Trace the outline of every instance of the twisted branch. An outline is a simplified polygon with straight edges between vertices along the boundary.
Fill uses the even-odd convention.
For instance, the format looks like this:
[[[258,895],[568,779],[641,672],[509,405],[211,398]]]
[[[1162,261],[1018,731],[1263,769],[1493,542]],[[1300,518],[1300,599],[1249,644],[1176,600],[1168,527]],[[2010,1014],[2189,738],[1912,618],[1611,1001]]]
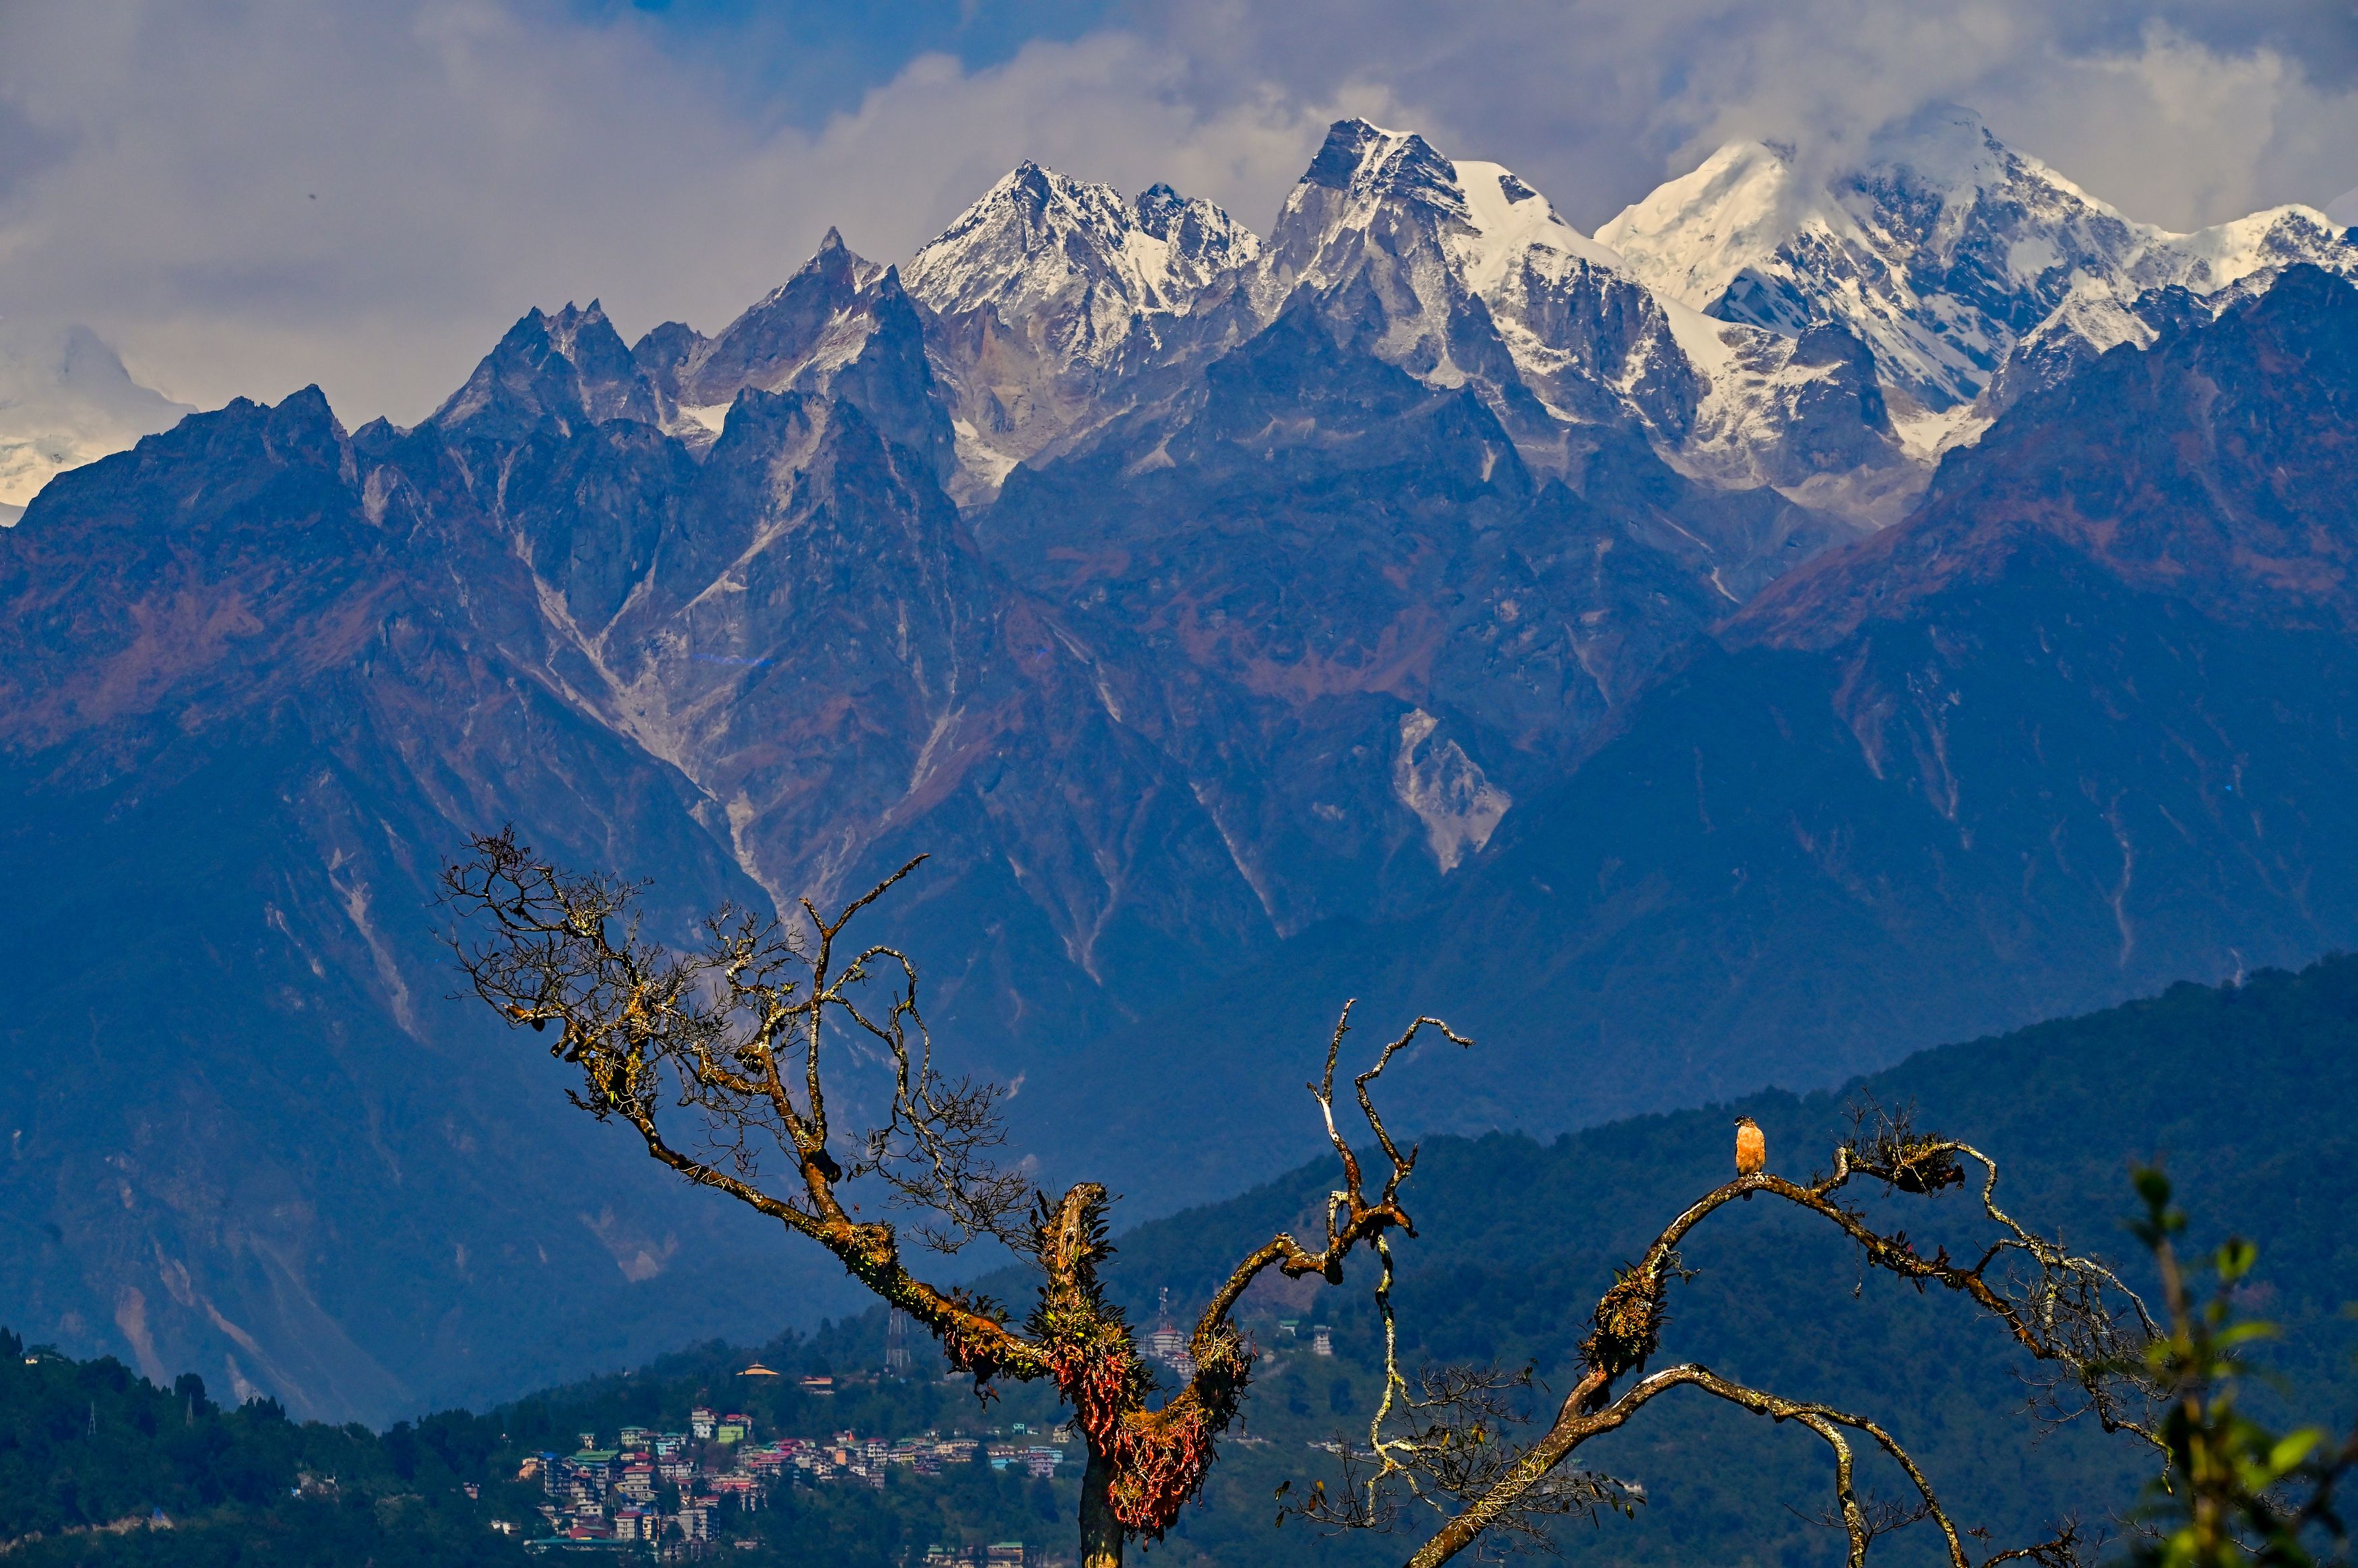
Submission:
[[[1043,1375],[1046,1358],[987,1304],[925,1283],[903,1268],[892,1226],[853,1221],[838,1195],[849,1176],[871,1173],[947,1218],[946,1243],[1011,1234],[1010,1214],[1030,1200],[1030,1187],[983,1157],[997,1141],[986,1116],[997,1089],[945,1086],[934,1068],[917,1003],[916,969],[903,954],[875,946],[838,964],[838,941],[852,917],[922,863],[914,860],[828,920],[805,902],[806,929],[724,905],[707,919],[698,948],[676,955],[644,938],[630,905],[644,887],[608,876],[570,875],[537,859],[507,830],[474,839],[472,859],[444,868],[444,900],[490,930],[475,941],[449,940],[476,993],[518,1026],[558,1031],[548,1050],[582,1075],[568,1098],[599,1119],[622,1119],[636,1130],[651,1155],[691,1182],[721,1192],[827,1247],[862,1283],[933,1331],[957,1366],[977,1377]],[[863,1140],[869,1155],[848,1172],[833,1154],[823,1065],[830,1013],[882,1047],[892,1065],[892,1100],[885,1126]],[[777,1191],[763,1182],[763,1144],[786,1155],[800,1181]],[[687,1143],[666,1132],[667,1106],[692,1113]],[[862,1007],[863,989],[881,974],[890,979],[882,1008]]]
[[[942,1077],[919,1004],[916,966],[898,948],[875,944],[838,957],[849,923],[923,862],[920,856],[827,918],[806,900],[796,926],[724,906],[708,917],[696,949],[676,955],[643,937],[630,906],[644,887],[611,877],[570,875],[536,858],[508,830],[473,839],[471,858],[443,869],[444,899],[486,935],[449,941],[475,992],[517,1027],[557,1031],[549,1051],[581,1075],[568,1097],[597,1119],[627,1121],[654,1159],[823,1244],[871,1292],[928,1329],[982,1393],[996,1376],[1054,1380],[1089,1445],[1082,1509],[1084,1560],[1092,1568],[1119,1562],[1125,1539],[1160,1537],[1202,1486],[1219,1435],[1233,1421],[1256,1354],[1230,1320],[1237,1303],[1267,1269],[1338,1281],[1351,1249],[1415,1231],[1398,1196],[1416,1161],[1386,1130],[1369,1091],[1390,1064],[1430,1029],[1462,1047],[1470,1044],[1436,1019],[1418,1018],[1353,1080],[1354,1098],[1389,1168],[1372,1195],[1358,1154],[1336,1123],[1335,1077],[1351,1012],[1346,1005],[1313,1093],[1343,1169],[1317,1251],[1282,1233],[1244,1259],[1215,1293],[1191,1335],[1195,1372],[1159,1410],[1147,1408],[1155,1385],[1120,1311],[1102,1292],[1109,1194],[1085,1182],[1055,1201],[994,1159],[1005,1141],[998,1085]],[[1043,1275],[1038,1303],[1020,1329],[993,1303],[925,1283],[904,1268],[892,1226],[853,1221],[839,1195],[844,1181],[876,1177],[900,1206],[924,1211],[920,1238],[945,1251],[989,1236],[1034,1259]],[[882,1124],[851,1141],[859,1154],[848,1167],[832,1153],[826,1059],[846,1035],[889,1065],[892,1091]],[[764,1150],[784,1154],[797,1181],[764,1184]],[[675,1108],[692,1119],[684,1141],[665,1128]]]
[[[1416,1229],[1398,1200],[1399,1189],[1413,1171],[1417,1149],[1400,1150],[1374,1106],[1368,1089],[1395,1057],[1429,1027],[1463,1049],[1473,1044],[1438,1019],[1422,1016],[1383,1048],[1374,1063],[1352,1080],[1357,1104],[1390,1166],[1378,1197],[1368,1200],[1360,1161],[1337,1127],[1334,1111],[1334,1078],[1341,1047],[1348,1030],[1356,998],[1345,1005],[1333,1035],[1320,1084],[1305,1086],[1319,1104],[1329,1141],[1336,1151],[1346,1180],[1343,1188],[1329,1194],[1325,1216],[1325,1245],[1313,1253],[1289,1232],[1282,1232],[1244,1259],[1215,1292],[1196,1327],[1197,1338],[1222,1324],[1255,1279],[1273,1264],[1289,1279],[1316,1272],[1332,1283],[1341,1283],[1343,1258],[1356,1246],[1378,1242],[1387,1230],[1396,1228],[1413,1238]]]
[[[1865,1264],[1924,1289],[1934,1286],[1959,1293],[1997,1324],[2038,1363],[2056,1369],[2055,1390],[2074,1390],[2075,1409],[2052,1397],[2051,1420],[2092,1413],[2107,1432],[2125,1432],[2160,1446],[2150,1413],[2156,1390],[2134,1371],[2158,1327],[2145,1303],[2108,1267],[2024,1227],[1996,1204],[1997,1163],[1966,1142],[1916,1133],[1904,1117],[1875,1112],[1835,1149],[1833,1173],[1803,1184],[1768,1173],[1742,1175],[1697,1199],[1671,1221],[1599,1299],[1576,1358],[1580,1375],[1547,1430],[1525,1450],[1488,1461],[1480,1487],[1468,1490],[1447,1484],[1451,1426],[1413,1398],[1398,1365],[1389,1254],[1376,1299],[1385,1325],[1386,1390],[1369,1437],[1374,1469],[1340,1502],[1319,1491],[1306,1512],[1331,1524],[1384,1527],[1392,1518],[1387,1486],[1439,1508],[1444,1498],[1462,1503],[1412,1561],[1412,1568],[1434,1568],[1495,1530],[1544,1539],[1543,1522],[1573,1498],[1590,1511],[1628,1504],[1635,1488],[1563,1465],[1586,1442],[1624,1423],[1663,1390],[1692,1386],[1773,1419],[1797,1422],[1827,1443],[1836,1460],[1836,1513],[1858,1564],[1875,1537],[1917,1518],[1936,1521],[1956,1568],[1971,1568],[1961,1537],[1920,1467],[1887,1432],[1866,1418],[1735,1384],[1693,1363],[1646,1373],[1659,1345],[1670,1283],[1690,1277],[1679,1249],[1697,1226],[1729,1202],[1765,1193],[1829,1222],[1859,1248]],[[1919,1253],[1903,1230],[1884,1234],[1838,1195],[1862,1176],[1897,1193],[1928,1196],[1966,1183],[1961,1159],[1980,1164],[1979,1210],[1999,1233],[1970,1261]],[[1849,1432],[1866,1435],[1906,1472],[1921,1502],[1903,1514],[1879,1519],[1862,1508],[1854,1493]],[[2078,1535],[2068,1526],[2052,1540],[1989,1560],[2071,1563]],[[1498,1383],[1462,1382],[1434,1390],[1444,1397],[1487,1399]],[[1412,1418],[1407,1433],[1388,1436],[1384,1424],[1399,1409]]]

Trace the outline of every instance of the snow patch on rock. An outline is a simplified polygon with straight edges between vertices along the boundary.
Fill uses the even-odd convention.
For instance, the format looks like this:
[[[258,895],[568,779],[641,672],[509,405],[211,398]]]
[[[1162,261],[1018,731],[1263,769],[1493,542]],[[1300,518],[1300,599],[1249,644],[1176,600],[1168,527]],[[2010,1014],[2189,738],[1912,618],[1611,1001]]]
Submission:
[[[1484,848],[1512,803],[1507,793],[1490,783],[1482,771],[1455,741],[1433,739],[1440,720],[1419,708],[1402,716],[1392,773],[1393,795],[1425,825],[1428,844],[1444,875],[1454,871],[1468,853]]]

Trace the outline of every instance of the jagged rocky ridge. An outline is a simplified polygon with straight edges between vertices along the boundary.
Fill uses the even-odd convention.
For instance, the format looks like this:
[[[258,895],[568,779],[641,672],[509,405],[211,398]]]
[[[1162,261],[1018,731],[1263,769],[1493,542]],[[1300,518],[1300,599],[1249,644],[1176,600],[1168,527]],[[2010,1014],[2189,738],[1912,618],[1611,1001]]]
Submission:
[[[1263,244],[1206,204],[1019,170],[903,272],[857,258],[833,234],[804,270],[710,339],[674,322],[627,344],[597,307],[527,314],[431,419],[343,431],[317,395],[220,411],[52,484],[0,556],[0,757],[22,802],[6,842],[26,874],[16,949],[57,980],[9,1023],[32,1122],[14,1166],[17,1290],[70,1340],[242,1378],[304,1410],[384,1412],[548,1375],[533,1358],[685,1331],[669,1301],[694,1292],[704,1325],[812,1300],[748,1230],[662,1189],[565,1116],[511,1041],[455,1003],[430,925],[432,865],[465,831],[507,819],[567,857],[659,877],[669,933],[700,903],[840,897],[922,849],[934,858],[888,918],[925,965],[936,1023],[967,1065],[1017,1084],[1020,1151],[1176,1201],[1283,1159],[1270,1059],[1332,1024],[1336,920],[1453,910],[1430,1003],[1525,995],[1466,956],[1546,825],[1620,817],[1575,795],[1585,757],[1669,699],[1633,700],[1709,626],[1862,527],[1833,510],[1911,488],[1868,345],[1834,321],[1790,334],[1666,301],[1503,168],[1446,161],[1418,137],[1338,124]],[[1557,1078],[1514,1113],[1557,1120],[1905,1049],[1959,1014],[1928,1003],[1879,1037],[1772,1053],[1757,1010],[1676,1056],[1625,1047],[1611,1092]],[[1596,952],[1560,914],[1518,907],[1526,957],[1581,995]],[[1677,932],[1623,972],[1628,1030],[1701,974]],[[1192,1123],[1215,1163],[1192,1171],[1129,1117],[1207,1093]],[[1474,1010],[1510,1038],[1546,1044],[1579,1008],[1547,991],[1546,1008]],[[1292,979],[1242,1023],[1220,987],[1264,958]],[[1486,1114],[1514,1098],[1471,1079],[1429,1103],[1434,1119]],[[77,937],[110,917],[140,965],[121,973]],[[2217,297],[2154,325],[2163,335],[2206,330]],[[43,1080],[36,1042],[90,1039]],[[2114,983],[2069,967],[2040,999]],[[1656,806],[1680,798],[1676,768],[1637,784]],[[781,1280],[773,1299],[708,1282]],[[538,1291],[545,1335],[514,1326]],[[1186,1028],[1157,1011],[1193,991]]]

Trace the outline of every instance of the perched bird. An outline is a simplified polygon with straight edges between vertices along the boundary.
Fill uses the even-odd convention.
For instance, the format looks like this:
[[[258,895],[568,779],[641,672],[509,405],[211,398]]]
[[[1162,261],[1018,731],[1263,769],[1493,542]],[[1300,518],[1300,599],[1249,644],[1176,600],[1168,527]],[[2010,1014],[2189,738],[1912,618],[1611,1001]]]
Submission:
[[[1736,1119],[1735,1155],[1736,1172],[1739,1177],[1758,1174],[1765,1166],[1766,1148],[1764,1135],[1756,1122],[1748,1117]],[[1752,1195],[1747,1192],[1741,1195],[1748,1202]]]

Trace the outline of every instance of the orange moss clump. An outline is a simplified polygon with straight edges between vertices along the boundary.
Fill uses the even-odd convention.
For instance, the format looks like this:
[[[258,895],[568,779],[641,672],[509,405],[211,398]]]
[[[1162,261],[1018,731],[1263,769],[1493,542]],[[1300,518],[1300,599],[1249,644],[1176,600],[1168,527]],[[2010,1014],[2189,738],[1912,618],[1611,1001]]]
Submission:
[[[1152,1382],[1119,1323],[1097,1320],[1104,1336],[1067,1346],[1056,1359],[1055,1379],[1094,1451],[1104,1456],[1113,1473],[1108,1500],[1115,1519],[1132,1534],[1159,1541],[1200,1488],[1216,1456],[1217,1434],[1232,1421],[1251,1366],[1252,1355],[1238,1335],[1225,1327],[1204,1349],[1195,1379],[1159,1411],[1147,1411],[1142,1400]]]

